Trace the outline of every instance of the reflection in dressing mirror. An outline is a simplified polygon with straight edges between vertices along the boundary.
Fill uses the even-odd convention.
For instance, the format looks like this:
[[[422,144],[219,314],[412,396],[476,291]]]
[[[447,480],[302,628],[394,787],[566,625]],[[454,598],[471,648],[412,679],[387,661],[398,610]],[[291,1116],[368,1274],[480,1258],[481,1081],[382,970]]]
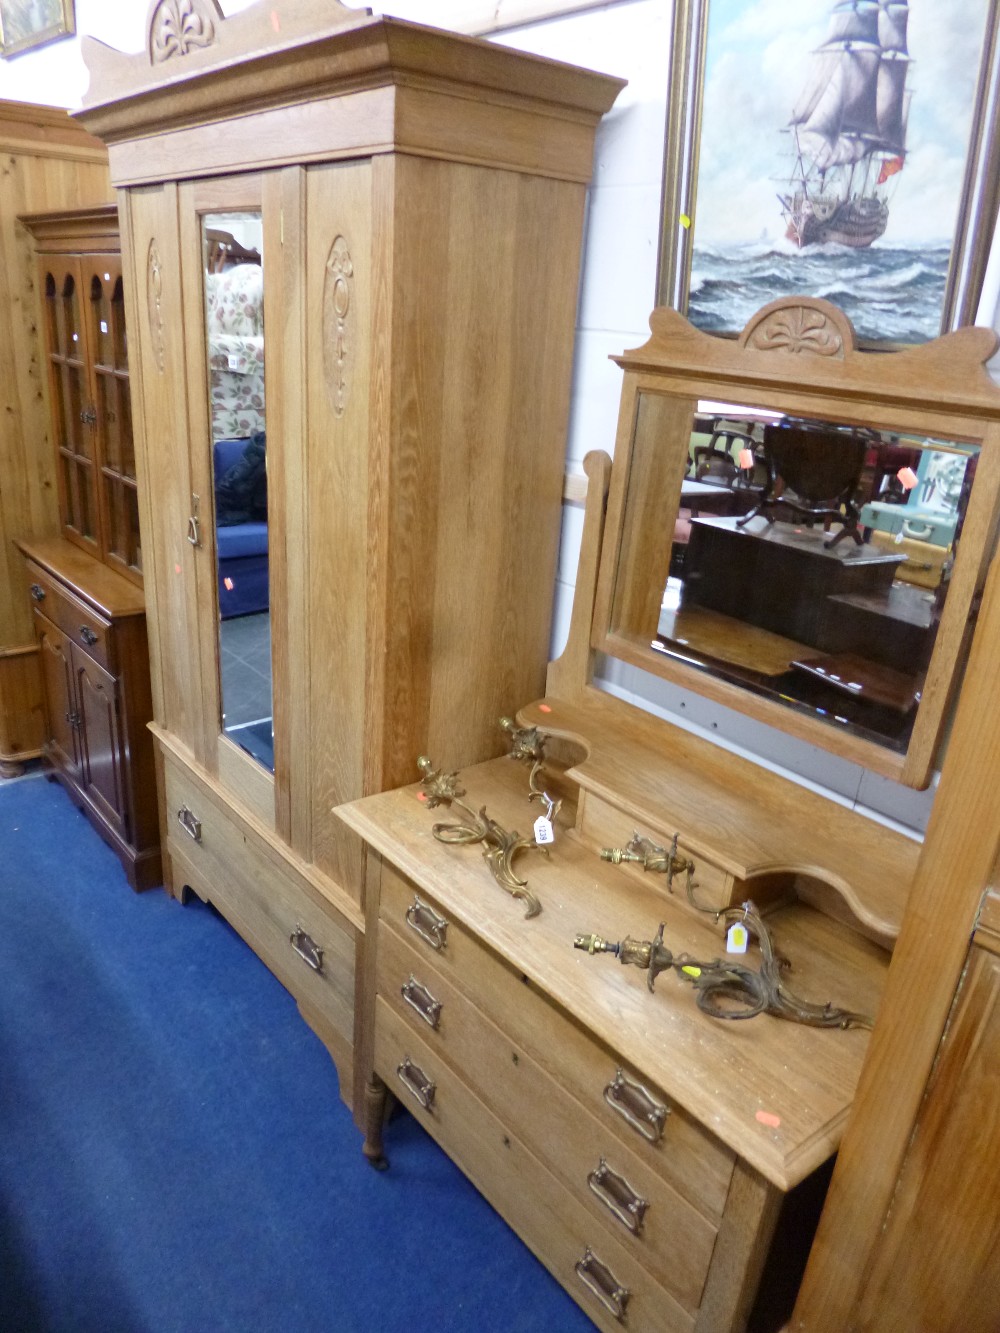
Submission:
[[[271,771],[274,767],[269,597],[262,260],[262,225],[260,213],[213,214],[203,218],[203,236],[218,583],[221,731]]]
[[[932,439],[904,428],[890,431],[702,400],[696,406],[670,549],[669,569],[653,646],[659,654],[901,753],[906,752],[945,601],[977,461],[978,446],[951,439]],[[642,485],[646,452],[663,447],[656,427],[663,409],[645,410],[641,394],[631,484]]]

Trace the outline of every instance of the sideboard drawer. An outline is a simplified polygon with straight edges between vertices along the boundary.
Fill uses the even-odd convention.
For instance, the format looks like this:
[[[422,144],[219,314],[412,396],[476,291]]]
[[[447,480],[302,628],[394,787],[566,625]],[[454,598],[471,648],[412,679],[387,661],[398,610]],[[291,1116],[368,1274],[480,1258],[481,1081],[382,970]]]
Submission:
[[[110,623],[86,605],[50,574],[29,560],[27,567],[29,586],[33,602],[46,615],[79,647],[105,669],[113,670],[115,653],[113,636]]]
[[[693,1328],[694,1318],[665,1291],[617,1239],[593,1220],[519,1138],[463,1084],[461,1077],[380,999],[376,1001],[375,1066],[379,1075],[602,1330],[630,1329],[633,1333],[686,1333]],[[618,1293],[608,1279],[612,1273],[622,1291]],[[607,1306],[622,1305],[620,1319]]]
[[[354,929],[333,908],[323,908],[301,881],[294,868],[282,862],[275,852],[240,832],[228,815],[216,806],[208,792],[169,759],[164,763],[168,847],[172,856],[179,854],[191,888],[219,909],[298,1001],[323,1015],[346,1043],[353,1043],[355,951]]]
[[[388,864],[382,863],[380,941],[391,930],[460,990],[503,1031],[514,1031],[539,1064],[609,1131],[675,1188],[707,1218],[717,1222],[724,1210],[735,1163],[735,1154],[659,1091],[621,1068],[616,1056],[569,1018],[535,986],[446,915],[430,897]],[[641,1109],[648,1099],[652,1110],[649,1121],[643,1118]]]
[[[609,1230],[687,1309],[698,1308],[714,1247],[718,1228],[634,1152],[618,1131],[596,1119],[523,1048],[521,1032],[515,1040],[495,1026],[441,974],[393,931],[381,930],[378,949],[378,993],[382,1000],[469,1084],[472,1089],[531,1151],[541,1157],[584,1210]]]

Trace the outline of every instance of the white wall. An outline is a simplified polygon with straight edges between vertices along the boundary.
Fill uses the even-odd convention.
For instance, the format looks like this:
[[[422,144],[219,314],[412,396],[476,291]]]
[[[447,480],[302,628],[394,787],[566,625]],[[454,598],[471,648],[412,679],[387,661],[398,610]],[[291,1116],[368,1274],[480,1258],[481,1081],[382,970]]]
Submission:
[[[588,198],[588,219],[577,326],[574,378],[567,465],[577,471],[584,455],[595,447],[613,451],[622,373],[607,357],[647,340],[648,314],[654,303],[672,0],[615,0],[602,6],[499,32],[493,40],[626,78],[630,82],[598,129],[593,182]],[[924,827],[934,792],[915,793],[682,690],[611,661],[600,670],[604,685],[761,762],[784,771],[840,800],[914,831]],[[0,63],[0,97],[78,107],[87,83],[77,40],[66,40]],[[397,0],[374,9],[408,19],[469,30],[486,28],[491,18],[538,9],[543,0]],[[77,0],[77,28],[125,51],[142,49],[147,0]],[[579,552],[583,507],[569,504],[564,509],[552,647],[557,654],[565,638]],[[1000,285],[1000,255],[994,255],[979,318],[992,324]],[[227,15],[245,7],[253,0],[221,0]]]

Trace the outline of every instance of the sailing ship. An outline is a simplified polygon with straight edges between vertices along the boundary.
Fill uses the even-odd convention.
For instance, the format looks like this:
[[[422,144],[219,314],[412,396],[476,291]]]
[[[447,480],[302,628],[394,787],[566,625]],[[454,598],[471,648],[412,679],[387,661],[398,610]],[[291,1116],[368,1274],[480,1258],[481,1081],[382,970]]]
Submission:
[[[907,50],[908,3],[904,0],[839,0],[831,11],[829,36],[817,52],[816,69],[788,122],[795,149],[795,163],[786,193],[779,195],[788,238],[798,247],[831,242],[858,248],[868,247],[885,232],[888,220],[887,184],[904,166],[906,127],[910,94],[905,85],[910,57]]]

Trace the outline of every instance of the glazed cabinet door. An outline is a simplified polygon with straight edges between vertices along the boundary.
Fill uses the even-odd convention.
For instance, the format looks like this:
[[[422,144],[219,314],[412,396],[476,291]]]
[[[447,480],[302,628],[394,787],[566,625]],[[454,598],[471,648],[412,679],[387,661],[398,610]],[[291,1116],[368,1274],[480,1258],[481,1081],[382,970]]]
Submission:
[[[77,736],[79,721],[73,681],[72,645],[63,632],[36,609],[34,613],[37,639],[39,646],[48,724],[46,750],[50,759],[75,780],[79,773],[79,750]]]
[[[101,516],[102,554],[107,563],[140,586],[142,564],[129,380],[121,256],[102,254],[81,257],[81,278],[86,297],[87,340],[91,352],[90,389],[95,412],[96,454],[99,471],[98,499]]]
[[[99,551],[97,416],[90,377],[85,285],[78,256],[46,256],[40,263],[40,283],[44,298],[45,337],[58,473],[60,512],[65,536],[96,555]]]
[[[123,779],[123,749],[119,710],[118,684],[115,677],[75,647],[70,647],[78,718],[79,782],[82,791],[99,809],[107,822],[124,838],[128,837],[125,785]]]

